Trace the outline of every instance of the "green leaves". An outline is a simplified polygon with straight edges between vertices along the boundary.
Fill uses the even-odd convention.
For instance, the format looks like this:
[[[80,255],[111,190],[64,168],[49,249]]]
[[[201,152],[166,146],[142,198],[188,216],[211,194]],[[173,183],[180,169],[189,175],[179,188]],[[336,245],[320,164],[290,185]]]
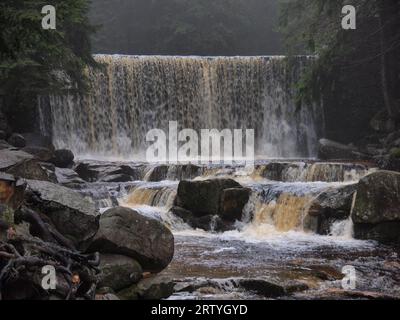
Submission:
[[[57,21],[57,30],[42,30],[41,23],[43,16],[41,12],[43,6],[50,3],[40,0],[31,0],[27,1],[17,0],[3,0],[0,4],[0,91],[5,92],[11,96],[16,95],[20,92],[43,93],[49,93],[64,89],[66,84],[60,77],[55,77],[53,73],[62,71],[72,80],[77,82],[80,89],[84,89],[84,69],[87,64],[95,64],[91,54],[89,37],[93,29],[90,25],[88,19],[88,0],[52,0],[51,4],[56,7]]]

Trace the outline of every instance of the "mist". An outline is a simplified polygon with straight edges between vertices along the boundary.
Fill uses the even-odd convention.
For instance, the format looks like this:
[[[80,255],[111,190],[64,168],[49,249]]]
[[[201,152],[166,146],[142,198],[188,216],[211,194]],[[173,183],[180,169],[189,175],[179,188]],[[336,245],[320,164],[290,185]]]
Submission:
[[[279,35],[277,31],[278,15],[278,0],[218,0],[120,0],[116,1],[102,0],[94,0],[91,6],[90,17],[92,24],[98,27],[97,33],[93,37],[93,53],[152,55],[270,55],[283,54]]]

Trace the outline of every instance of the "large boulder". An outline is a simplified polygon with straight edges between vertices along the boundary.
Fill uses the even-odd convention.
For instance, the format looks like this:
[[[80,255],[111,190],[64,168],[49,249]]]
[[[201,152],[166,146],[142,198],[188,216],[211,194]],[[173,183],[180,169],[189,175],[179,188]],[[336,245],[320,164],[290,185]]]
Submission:
[[[225,189],[244,188],[238,183],[231,179],[212,179],[214,180],[194,181],[182,181],[179,183],[176,201],[176,205],[191,212],[196,216],[215,215],[219,215],[223,210],[221,206],[222,198]]]
[[[99,226],[99,214],[96,210],[93,202],[74,191],[68,188],[55,184],[43,181],[27,180],[27,189],[26,202],[28,207],[33,210],[39,212],[48,216],[55,227],[61,234],[74,243],[78,248],[85,249],[88,243],[95,235]]]
[[[326,139],[322,139],[319,141],[318,156],[321,160],[339,160],[343,159],[350,160],[357,160],[366,159],[370,158],[367,155],[363,154],[358,150],[356,148]]]
[[[348,219],[350,215],[354,195],[357,188],[357,183],[340,186],[331,187],[318,195],[313,201],[303,221],[303,225],[305,230],[314,232],[322,235],[326,235],[330,233],[330,229],[333,223],[339,221]]]
[[[73,166],[75,157],[72,151],[71,150],[63,149],[59,149],[61,150],[56,150],[54,153],[54,157],[51,161],[56,167],[63,168],[69,168]]]
[[[243,209],[249,199],[251,191],[247,188],[243,188],[239,183],[231,179],[212,179],[214,180],[196,181],[181,181],[179,184],[173,212],[193,227],[208,230],[212,230],[213,227],[217,227],[217,231],[220,229],[227,229],[227,224],[231,224],[242,218]],[[189,211],[192,214],[184,214]]]
[[[352,212],[352,219],[355,225],[355,234],[356,238],[365,239],[372,239],[384,242],[396,242],[400,243],[400,173],[388,171],[378,171],[367,176],[360,180],[357,190],[354,206]]]
[[[0,151],[0,171],[8,173],[21,178],[37,180],[50,181],[52,182],[56,180],[54,175],[45,164],[38,161],[32,155],[20,150],[4,149]]]
[[[101,274],[99,283],[98,287],[106,287],[111,288],[115,291],[119,291],[123,289],[127,288],[137,283],[142,279],[142,275],[143,271],[139,263],[133,259],[129,257],[118,255],[101,254],[100,261],[100,266]]]
[[[11,135],[8,140],[8,143],[17,148],[24,148],[26,145],[26,141],[24,137],[22,135],[14,133],[14,134]]]
[[[165,227],[161,222],[141,215],[137,212],[128,208],[117,207],[108,210],[101,215],[100,222],[100,227],[89,249],[91,251],[98,251],[104,253],[125,255],[138,261],[145,271],[149,271],[158,272],[164,269],[172,260],[174,252],[174,238],[170,230]]]

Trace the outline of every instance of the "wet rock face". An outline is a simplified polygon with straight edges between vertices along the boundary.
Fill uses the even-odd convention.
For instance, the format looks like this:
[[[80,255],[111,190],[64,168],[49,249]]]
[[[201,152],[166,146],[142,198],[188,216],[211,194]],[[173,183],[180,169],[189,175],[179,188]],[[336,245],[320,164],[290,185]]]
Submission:
[[[141,180],[141,166],[131,166],[122,164],[120,165],[114,163],[81,162],[76,166],[75,170],[80,178],[88,182],[124,182],[137,180]]]
[[[249,189],[240,187],[241,188],[234,188],[224,189],[222,192],[221,198],[220,213],[220,217],[224,220],[232,221],[239,220],[242,218],[243,209],[249,200],[250,195],[251,191]]]
[[[213,179],[215,180],[197,181],[181,181],[179,185],[176,200],[176,206],[172,211],[193,227],[208,230],[218,231],[230,228],[227,225],[241,219],[244,207],[248,201],[250,196],[250,190],[242,187],[239,183],[230,179]]]
[[[27,202],[30,209],[39,212],[48,216],[58,231],[74,243],[78,248],[85,248],[88,242],[93,238],[97,231],[99,226],[99,213],[96,211],[93,203],[78,193],[70,189],[51,183],[42,181],[28,180],[27,197]]]
[[[75,187],[85,184],[85,181],[81,179],[77,173],[71,169],[65,168],[55,168],[55,173],[57,180],[58,183],[64,186],[72,188]]]
[[[17,148],[24,148],[26,145],[26,141],[25,139],[22,135],[18,134],[14,134],[16,133],[12,134],[8,140],[8,143]]]
[[[34,158],[34,156],[30,154],[20,150],[3,149],[5,150],[0,150],[0,171],[6,172],[15,176],[27,179],[55,182],[55,177],[51,170],[47,167],[45,163],[40,162]]]
[[[56,167],[63,168],[69,168],[73,166],[75,157],[71,150],[62,149],[60,150],[56,150],[54,153],[54,157],[51,161]]]
[[[357,188],[357,184],[351,184],[349,185],[330,188],[320,194],[313,202],[308,210],[308,214],[303,221],[305,230],[314,232],[323,235],[328,235],[330,232],[330,228],[334,222],[348,219],[350,215],[353,198]]]
[[[125,255],[138,261],[145,271],[159,272],[169,265],[173,257],[174,251],[174,238],[170,230],[168,229],[160,222],[141,215],[135,211],[127,208],[120,207],[116,207],[105,212],[100,219],[100,227],[89,249],[91,251],[98,251],[104,253]]]
[[[151,169],[150,170],[146,175],[145,180],[149,182],[158,182],[166,179],[167,177],[169,167],[166,165],[160,165],[162,166],[157,166]]]
[[[138,283],[142,277],[142,268],[138,262],[131,258],[125,256],[117,255],[102,254],[100,257],[100,266],[101,274],[99,283],[99,287],[107,287],[112,288],[115,292],[129,287],[134,284]]]
[[[310,162],[272,162],[265,165],[258,166],[256,170],[260,176],[274,181],[291,182],[296,182],[300,181],[305,182],[337,182],[354,181],[359,176],[363,176],[367,174],[369,169],[368,167],[361,164],[333,162],[318,162],[314,163]]]
[[[38,162],[37,160],[26,160],[10,168],[7,172],[16,176],[21,177],[26,179],[44,181],[56,183],[56,177],[53,170],[45,163]]]
[[[353,160],[368,159],[369,157],[361,152],[355,148],[345,145],[341,144],[337,142],[326,139],[321,139],[319,142],[318,153],[318,157],[322,160],[337,160],[344,159]]]
[[[193,179],[201,175],[202,171],[202,167],[190,164],[183,164],[181,165],[160,165],[150,168],[143,180],[150,182],[159,182],[163,180],[170,180],[174,181],[189,180]]]
[[[237,188],[241,188],[241,185],[235,181],[230,179],[213,179],[215,180],[197,181],[182,181],[179,183],[176,201],[177,206],[185,209],[191,212],[196,216],[199,217],[207,215],[219,215],[221,211],[220,207],[222,194],[225,189]]]
[[[362,239],[373,239],[385,242],[400,242],[400,173],[388,171],[379,171],[369,175],[360,180],[357,191],[354,207],[352,213],[352,218],[355,225],[355,237]]]
[[[145,279],[139,282],[139,284],[135,285],[120,292],[118,294],[119,297],[125,300],[158,300],[165,299],[171,296],[174,292],[175,282],[168,277],[157,276],[151,278]]]
[[[22,151],[23,151],[34,156],[37,160],[45,162],[49,162],[54,158],[54,154],[53,151],[45,147],[38,147],[32,146],[28,146],[22,149]]]
[[[2,149],[4,150],[0,150],[0,171],[6,171],[14,166],[23,162],[23,161],[30,160],[34,158],[33,156],[25,152],[16,150]]]

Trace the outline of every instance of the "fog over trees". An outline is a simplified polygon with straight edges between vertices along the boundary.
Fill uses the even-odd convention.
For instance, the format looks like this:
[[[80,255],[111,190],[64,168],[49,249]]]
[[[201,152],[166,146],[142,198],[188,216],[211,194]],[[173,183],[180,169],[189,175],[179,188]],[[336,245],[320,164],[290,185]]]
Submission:
[[[281,54],[280,36],[277,31],[278,5],[278,0],[161,0],[93,0],[90,15],[93,24],[102,26],[94,38],[93,44],[95,53],[152,54],[183,55],[266,55]]]

